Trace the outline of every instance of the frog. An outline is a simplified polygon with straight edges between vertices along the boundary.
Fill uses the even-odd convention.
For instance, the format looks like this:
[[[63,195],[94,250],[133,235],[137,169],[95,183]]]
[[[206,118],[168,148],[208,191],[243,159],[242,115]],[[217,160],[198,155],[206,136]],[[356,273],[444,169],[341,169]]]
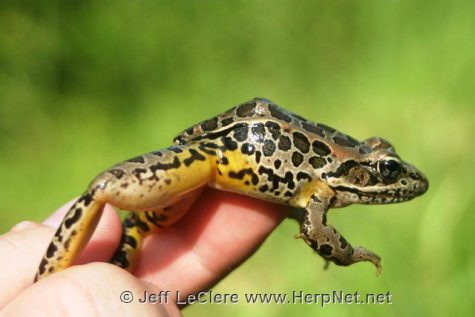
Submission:
[[[373,137],[360,141],[329,126],[311,121],[282,108],[268,99],[254,98],[207,120],[202,121],[185,130],[174,138],[174,144],[166,148],[129,159],[106,170],[94,178],[85,191],[70,208],[47,248],[34,278],[35,282],[71,266],[90,238],[99,220],[105,203],[130,212],[124,220],[121,241],[110,262],[132,272],[138,260],[143,237],[171,226],[186,214],[206,186],[268,201],[301,211],[299,236],[328,263],[344,266],[366,261],[374,265],[378,274],[381,270],[381,259],[376,253],[361,246],[353,247],[334,226],[327,222],[328,209],[344,207],[353,204],[387,204],[408,201],[426,192],[429,184],[427,177],[414,166],[402,160],[391,143],[380,137]]]

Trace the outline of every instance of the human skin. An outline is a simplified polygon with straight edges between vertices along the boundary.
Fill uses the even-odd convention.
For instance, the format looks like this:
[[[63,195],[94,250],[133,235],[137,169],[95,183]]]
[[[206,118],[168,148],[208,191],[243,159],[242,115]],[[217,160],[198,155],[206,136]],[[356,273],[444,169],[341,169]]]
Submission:
[[[145,238],[139,261],[133,274],[107,263],[119,243],[121,231],[120,219],[113,208],[107,204],[95,233],[74,266],[33,284],[33,278],[40,260],[50,240],[72,201],[60,208],[41,224],[30,222],[21,222],[0,237],[0,313],[5,316],[28,315],[68,316],[107,315],[128,316],[134,314],[150,316],[180,316],[180,308],[175,305],[173,296],[167,304],[142,304],[135,300],[128,304],[120,302],[120,294],[126,290],[139,297],[146,291],[156,293],[167,289],[173,295],[177,290],[182,297],[208,289],[224,277],[252,254],[279,223],[285,218],[286,214],[281,206],[244,196],[210,189],[206,189],[188,213],[177,223],[159,233],[151,234]]]

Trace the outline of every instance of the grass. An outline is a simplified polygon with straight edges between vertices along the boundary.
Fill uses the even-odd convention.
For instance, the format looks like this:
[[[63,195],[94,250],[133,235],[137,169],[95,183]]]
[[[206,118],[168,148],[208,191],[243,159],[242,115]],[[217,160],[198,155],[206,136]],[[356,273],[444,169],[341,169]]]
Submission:
[[[0,231],[5,232],[14,224],[25,219],[40,221],[61,204],[78,195],[98,172],[126,158],[169,145],[174,135],[187,127],[255,96],[267,97],[284,107],[301,115],[337,128],[359,139],[375,135],[383,136],[394,144],[401,156],[425,172],[431,183],[428,193],[412,202],[389,206],[353,206],[330,212],[330,220],[354,245],[362,244],[383,256],[384,271],[380,277],[374,277],[373,268],[368,265],[322,270],[323,262],[303,243],[292,238],[298,229],[290,220],[283,223],[255,255],[213,289],[222,293],[276,292],[290,293],[294,290],[315,293],[337,290],[384,293],[391,290],[393,305],[329,305],[323,308],[317,305],[194,305],[183,312],[191,317],[224,314],[233,316],[288,315],[313,316],[319,314],[332,316],[403,315],[466,316],[474,310],[475,260],[470,244],[474,217],[474,152],[473,148],[475,84],[475,5],[470,1],[336,1],[332,2],[318,1],[254,1],[176,3],[161,1],[144,1],[139,4],[128,1],[67,3],[63,1],[24,1],[20,4],[6,1],[0,5]]]

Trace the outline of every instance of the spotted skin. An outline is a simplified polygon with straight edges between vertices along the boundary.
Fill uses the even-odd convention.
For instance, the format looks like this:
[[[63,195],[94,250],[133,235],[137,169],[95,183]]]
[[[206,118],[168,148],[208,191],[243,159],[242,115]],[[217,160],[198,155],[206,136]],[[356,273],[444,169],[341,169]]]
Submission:
[[[124,221],[121,243],[110,262],[132,271],[137,261],[143,236],[171,225],[183,216],[197,198],[205,186],[246,195],[304,210],[299,236],[326,260],[344,266],[363,261],[371,262],[380,270],[380,258],[374,253],[362,247],[353,247],[336,229],[327,223],[328,209],[346,206],[354,203],[367,204],[385,204],[409,200],[424,193],[429,186],[425,176],[414,167],[400,159],[393,146],[382,138],[374,137],[361,142],[326,125],[314,123],[281,108],[267,99],[256,98],[187,129],[175,138],[173,146],[130,159],[103,172],[92,181],[87,190],[70,209],[52,240],[40,264],[35,281],[70,266],[89,239],[98,221],[105,203],[133,212]]]

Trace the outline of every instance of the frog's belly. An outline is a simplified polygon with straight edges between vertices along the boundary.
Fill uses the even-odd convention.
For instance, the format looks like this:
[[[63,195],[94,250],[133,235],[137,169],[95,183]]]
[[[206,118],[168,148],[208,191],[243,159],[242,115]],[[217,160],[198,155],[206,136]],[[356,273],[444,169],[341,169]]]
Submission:
[[[259,187],[249,187],[251,188],[244,187],[238,188],[224,184],[214,183],[215,182],[207,184],[209,187],[224,191],[236,193],[271,202],[281,204],[288,205],[292,199],[292,197],[282,197],[281,195],[277,195],[272,192],[268,191],[263,192],[259,191]]]

